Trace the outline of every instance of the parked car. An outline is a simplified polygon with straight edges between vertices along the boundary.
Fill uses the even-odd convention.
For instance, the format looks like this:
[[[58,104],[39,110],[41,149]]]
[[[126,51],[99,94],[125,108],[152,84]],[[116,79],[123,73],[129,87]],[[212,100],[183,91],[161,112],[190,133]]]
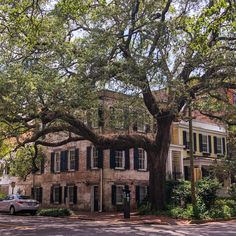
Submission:
[[[35,215],[39,207],[39,202],[33,199],[29,199],[31,198],[28,196],[16,194],[11,194],[13,195],[8,195],[6,198],[2,199],[0,199],[0,211],[3,212],[8,212],[12,215],[13,215],[17,212],[26,212],[32,214],[30,215]]]

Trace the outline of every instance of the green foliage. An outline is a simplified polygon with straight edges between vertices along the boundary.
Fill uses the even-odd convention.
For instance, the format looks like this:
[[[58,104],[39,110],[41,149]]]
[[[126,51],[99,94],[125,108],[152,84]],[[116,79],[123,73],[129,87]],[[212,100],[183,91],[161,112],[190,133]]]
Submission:
[[[232,199],[236,201],[236,184],[235,183],[231,185],[228,191],[229,194]]]
[[[66,208],[54,208],[50,209],[43,209],[39,210],[39,213],[38,211],[37,215],[42,216],[60,217],[69,216],[72,214],[70,210]]]
[[[183,208],[178,206],[176,208],[176,206],[170,209],[170,216],[174,217],[175,218],[190,219],[193,217],[193,208],[191,204],[189,204],[185,207],[187,208]]]
[[[191,203],[191,185],[190,181],[180,181],[179,184],[174,187],[172,195],[172,200],[173,204],[179,205],[183,203],[186,205],[190,203]]]
[[[0,193],[0,199],[4,199],[7,195],[8,194],[2,193]]]
[[[198,181],[197,186],[197,194],[199,197],[203,202],[206,206],[206,208],[208,208],[213,204],[217,197],[217,194],[216,196],[217,191],[220,187],[220,185],[217,179],[205,178],[201,179],[203,180]]]
[[[8,161],[10,169],[10,174],[14,176],[17,176],[23,179],[25,179],[31,172],[32,174],[33,166],[34,150],[33,146],[30,146],[28,145],[17,150],[15,157],[13,159],[9,159]],[[41,162],[44,157],[41,148],[38,153],[38,155],[35,161],[36,167],[37,168],[39,169],[41,164]]]
[[[210,218],[228,218],[235,217],[236,215],[236,201],[228,199],[218,199],[220,200],[216,200],[214,205],[213,205],[209,211],[209,214]]]

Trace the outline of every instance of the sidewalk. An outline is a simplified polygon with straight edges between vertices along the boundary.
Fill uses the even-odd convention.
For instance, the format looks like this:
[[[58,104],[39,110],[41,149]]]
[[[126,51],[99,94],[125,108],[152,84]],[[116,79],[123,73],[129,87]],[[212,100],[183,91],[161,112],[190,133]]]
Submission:
[[[70,219],[78,220],[93,221],[99,221],[105,223],[113,223],[111,224],[118,223],[122,223],[143,224],[150,224],[171,225],[178,225],[189,224],[190,221],[184,220],[175,219],[168,217],[164,216],[146,215],[139,215],[135,212],[130,213],[130,219],[124,219],[123,214],[124,213],[118,212],[104,212],[100,213],[96,212],[74,212],[74,215],[70,216]]]

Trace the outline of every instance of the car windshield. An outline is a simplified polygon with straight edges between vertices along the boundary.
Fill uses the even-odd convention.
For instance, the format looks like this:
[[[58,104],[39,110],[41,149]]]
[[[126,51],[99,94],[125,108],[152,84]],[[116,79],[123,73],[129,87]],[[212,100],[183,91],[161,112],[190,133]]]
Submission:
[[[30,199],[30,197],[28,196],[21,195],[17,195],[17,198],[20,199]]]

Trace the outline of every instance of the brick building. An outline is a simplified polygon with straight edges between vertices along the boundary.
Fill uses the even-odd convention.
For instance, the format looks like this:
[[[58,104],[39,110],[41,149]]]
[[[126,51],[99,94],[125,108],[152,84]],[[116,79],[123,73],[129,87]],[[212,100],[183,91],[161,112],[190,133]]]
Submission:
[[[94,211],[110,211],[122,209],[123,194],[123,190],[126,184],[131,192],[131,209],[135,210],[148,193],[148,181],[149,177],[147,157],[146,152],[140,148],[121,150],[101,150],[96,148],[89,141],[80,141],[78,142],[72,142],[62,146],[54,148],[45,148],[45,158],[40,171],[33,176],[29,176],[26,182],[18,181],[17,188],[21,190],[24,194],[31,195],[33,184],[35,189],[34,196],[41,202],[43,206],[65,206],[81,210]],[[99,107],[87,113],[87,125],[91,126],[96,132],[105,133],[111,133],[118,132],[129,133],[136,132],[151,135],[155,128],[144,109],[140,108],[133,111],[131,117],[129,108],[120,106],[115,104],[119,95],[106,91],[102,94]],[[198,116],[198,119],[193,122],[194,129],[195,171],[195,176],[196,180],[206,175],[208,166],[213,164],[214,160],[218,159],[226,154],[226,131],[224,127]],[[173,122],[171,136],[171,143],[167,161],[167,179],[189,179],[188,126],[186,122]],[[48,139],[59,141],[64,133],[59,133],[61,134],[48,136]]]

